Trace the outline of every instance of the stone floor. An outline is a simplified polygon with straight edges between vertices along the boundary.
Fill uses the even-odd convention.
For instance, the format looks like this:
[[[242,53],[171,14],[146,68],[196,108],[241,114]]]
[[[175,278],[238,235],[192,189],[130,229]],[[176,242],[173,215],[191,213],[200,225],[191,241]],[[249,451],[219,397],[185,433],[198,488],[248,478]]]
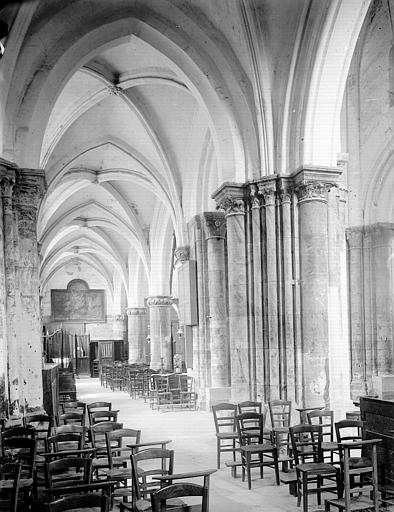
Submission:
[[[137,428],[142,431],[142,441],[173,439],[172,447],[175,451],[175,471],[180,472],[216,468],[216,442],[212,414],[202,411],[161,411],[151,410],[148,403],[144,403],[144,399],[132,399],[126,392],[118,391],[114,392],[107,388],[102,388],[98,380],[82,377],[77,380],[77,388],[78,398],[88,403],[95,401],[111,401],[114,409],[119,409],[119,421],[123,422],[125,427]],[[296,506],[296,499],[289,494],[287,486],[283,485],[279,486],[274,485],[273,470],[266,468],[264,479],[260,479],[257,469],[252,476],[252,490],[248,490],[246,482],[242,482],[241,478],[232,478],[229,469],[224,467],[211,476],[210,512],[286,512],[302,510]],[[310,512],[324,509],[316,506],[316,499],[313,495],[310,499]]]

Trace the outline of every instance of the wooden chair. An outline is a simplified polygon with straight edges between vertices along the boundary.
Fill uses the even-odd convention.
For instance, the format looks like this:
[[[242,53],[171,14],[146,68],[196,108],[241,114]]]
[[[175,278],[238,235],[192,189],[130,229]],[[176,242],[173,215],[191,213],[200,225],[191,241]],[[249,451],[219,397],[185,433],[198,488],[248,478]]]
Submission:
[[[278,448],[279,456],[286,470],[287,463],[292,460],[290,452],[290,445],[291,447],[289,432],[289,428],[291,424],[291,414],[292,402],[288,400],[272,400],[268,403],[270,416],[272,441]]]
[[[96,454],[95,458],[93,462],[93,470],[96,476],[98,477],[100,471],[104,469],[109,469],[109,464],[107,451],[106,436],[106,432],[122,429],[124,424],[110,421],[105,422],[101,422],[91,426],[90,429],[90,436],[92,447],[96,450]]]
[[[0,439],[1,439],[0,443],[2,451],[2,455],[4,458],[3,444],[3,440],[8,438],[15,437],[22,437],[26,438],[35,439],[36,436],[35,429],[30,427],[16,426],[18,427],[13,427],[5,430],[0,433]]]
[[[148,448],[136,453],[131,456],[132,472],[132,482],[133,486],[132,501],[130,504],[120,503],[120,512],[128,511],[139,512],[150,512],[151,510],[149,499],[152,492],[159,489],[161,485],[158,481],[154,481],[155,477],[162,476],[167,476],[173,473],[174,457],[174,451],[160,448]],[[183,501],[179,500],[171,500],[171,507],[183,506]]]
[[[322,433],[323,439],[322,444],[323,456],[326,461],[326,457],[331,464],[334,460],[334,454],[337,454],[339,460],[339,450],[338,443],[334,441],[334,412],[329,410],[312,410],[307,414],[308,424],[319,424],[322,428]],[[327,456],[323,455],[327,452]]]
[[[189,375],[185,375],[181,374],[179,377],[179,387],[180,389],[179,394],[180,406],[187,408],[196,409],[197,405],[197,393],[193,390],[194,381],[193,377]]]
[[[220,469],[221,457],[221,453],[230,452],[233,454],[233,461],[236,462],[236,440],[238,440],[238,433],[236,429],[235,417],[236,417],[237,408],[235,404],[227,403],[221,403],[212,406],[212,410],[215,424],[217,444],[217,468]]]
[[[263,478],[263,468],[266,466],[274,467],[277,486],[280,484],[279,479],[278,450],[276,445],[264,439],[264,415],[256,412],[249,412],[236,416],[236,422],[239,439],[239,449],[241,454],[242,472],[242,480],[245,481],[245,474],[247,475],[248,487],[251,490],[251,469],[257,466],[260,470],[260,477]],[[269,460],[263,460],[266,456]]]
[[[138,430],[125,428],[112,431],[106,432],[106,440],[108,460],[109,469],[105,473],[108,479],[114,481],[118,482],[118,486],[114,490],[112,498],[119,496],[123,497],[131,495],[131,466],[127,464],[131,459],[131,449],[127,444],[139,444],[142,431]],[[127,484],[129,480],[130,485]]]
[[[91,512],[93,507],[101,512],[109,512],[110,508],[110,498],[104,494],[96,493],[87,493],[74,495],[66,496],[50,503],[47,506],[47,512],[63,512],[68,511],[83,510],[85,509]]]
[[[21,464],[15,463],[5,463],[0,469],[0,510],[7,512],[17,512],[21,471],[22,467]]]
[[[262,402],[258,401],[244,401],[237,404],[238,409],[238,413],[241,414],[249,412],[255,412],[260,414],[264,414],[264,419],[266,419],[265,411]],[[264,426],[264,438],[270,441],[272,441],[271,430]]]
[[[27,428],[34,428],[35,430],[37,443],[36,452],[41,454],[45,449],[45,439],[50,436],[53,425],[53,417],[45,414],[29,414],[24,417],[24,426]]]
[[[350,512],[372,510],[375,512],[379,511],[378,475],[377,460],[377,444],[381,442],[381,439],[371,439],[360,441],[347,441],[340,443],[341,451],[343,455],[343,462],[344,478],[343,482],[344,488],[344,497],[336,499],[331,499],[325,500],[325,512],[331,511],[331,505],[345,511]],[[366,448],[370,451],[369,461],[371,461],[369,466],[360,466],[356,467],[351,462],[351,452],[356,447],[364,452]]]
[[[112,409],[112,403],[110,402],[94,402],[87,405],[87,411],[90,425],[91,423],[91,419],[90,421],[91,414],[92,412],[100,410],[104,410],[111,411]]]
[[[151,494],[152,512],[161,512],[165,510],[169,500],[185,498],[192,496],[202,496],[201,505],[184,505],[178,508],[174,507],[175,510],[186,510],[190,512],[209,512],[209,497],[210,475],[217,470],[206,470],[206,471],[167,475],[166,476],[156,478],[162,482],[162,488],[156,491]],[[203,477],[203,485],[192,483],[183,482],[177,483],[172,482],[179,480],[194,479],[198,477]]]
[[[86,407],[86,403],[81,401],[70,401],[68,402],[64,402],[62,405],[61,403],[62,413],[73,412],[75,412],[82,413],[85,419],[87,411]]]
[[[341,464],[343,466],[344,455],[342,452],[341,444],[349,441],[353,443],[357,443],[363,440],[364,436],[364,422],[360,420],[349,420],[345,419],[335,423],[335,428],[339,449]],[[371,466],[371,461],[368,454],[364,449],[360,449],[360,447],[353,444],[352,456],[349,461],[350,467]]]
[[[51,492],[53,488],[83,484],[88,484],[91,482],[92,472],[92,458],[76,457],[65,457],[45,464],[45,470],[46,484],[50,501],[54,498]]]
[[[322,427],[318,425],[301,424],[296,426],[290,427],[289,431],[291,440],[297,478],[297,506],[300,506],[302,498],[304,512],[308,512],[308,495],[312,493],[317,494],[317,499],[319,506],[321,503],[321,494],[324,492],[335,492],[339,497],[341,494],[341,489],[340,469],[331,464],[323,462],[322,441]],[[323,485],[326,478],[330,481],[328,485]],[[332,482],[335,478],[335,484]]]
[[[119,410],[112,410],[110,411],[95,411],[91,412],[90,417],[90,425],[94,425],[100,422],[117,422],[118,420],[118,416]]]

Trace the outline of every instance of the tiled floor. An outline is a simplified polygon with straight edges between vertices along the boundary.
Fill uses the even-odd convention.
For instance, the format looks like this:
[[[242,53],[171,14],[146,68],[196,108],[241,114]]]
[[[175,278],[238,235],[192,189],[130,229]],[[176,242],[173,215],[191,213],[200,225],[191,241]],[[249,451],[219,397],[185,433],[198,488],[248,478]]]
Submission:
[[[212,468],[216,468],[216,444],[213,421],[210,413],[202,411],[153,411],[143,399],[132,399],[126,392],[118,391],[113,392],[109,389],[100,387],[99,380],[81,377],[77,382],[78,398],[88,403],[95,401],[111,401],[114,409],[119,409],[119,421],[123,422],[124,426],[141,429],[142,433],[142,441],[173,439],[172,447],[175,451],[175,472],[181,472]],[[242,482],[241,478],[232,478],[229,469],[224,467],[211,476],[210,512],[286,512],[302,510],[296,506],[296,499],[289,495],[287,486],[283,485],[279,486],[274,485],[273,471],[269,467],[265,471],[265,476],[263,480],[259,478],[258,469],[252,476],[252,490],[248,491],[246,482]],[[323,507],[316,507],[316,497],[311,497],[310,511],[323,510]]]

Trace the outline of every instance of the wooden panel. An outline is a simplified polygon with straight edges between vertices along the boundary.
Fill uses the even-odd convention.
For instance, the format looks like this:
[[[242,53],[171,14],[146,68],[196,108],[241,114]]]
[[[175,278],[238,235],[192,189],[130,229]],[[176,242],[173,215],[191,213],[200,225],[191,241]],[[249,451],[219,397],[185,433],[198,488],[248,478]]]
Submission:
[[[42,370],[43,392],[43,406],[47,414],[53,416],[57,412],[59,400],[59,366],[55,364],[45,364]]]
[[[365,435],[367,439],[376,438],[382,439],[382,443],[377,446],[378,461],[381,474],[380,478],[386,481],[386,483],[394,483],[394,431],[394,405],[394,401],[384,400],[374,398],[360,397],[361,420],[365,421]]]

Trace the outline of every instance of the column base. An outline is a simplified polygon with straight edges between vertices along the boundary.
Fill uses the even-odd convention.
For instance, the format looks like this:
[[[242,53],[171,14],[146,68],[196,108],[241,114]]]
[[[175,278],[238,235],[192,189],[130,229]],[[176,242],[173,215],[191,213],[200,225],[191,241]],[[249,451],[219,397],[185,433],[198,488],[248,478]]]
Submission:
[[[224,402],[229,402],[231,397],[231,387],[221,387],[219,388],[206,388],[206,407],[209,411],[213,405]]]

